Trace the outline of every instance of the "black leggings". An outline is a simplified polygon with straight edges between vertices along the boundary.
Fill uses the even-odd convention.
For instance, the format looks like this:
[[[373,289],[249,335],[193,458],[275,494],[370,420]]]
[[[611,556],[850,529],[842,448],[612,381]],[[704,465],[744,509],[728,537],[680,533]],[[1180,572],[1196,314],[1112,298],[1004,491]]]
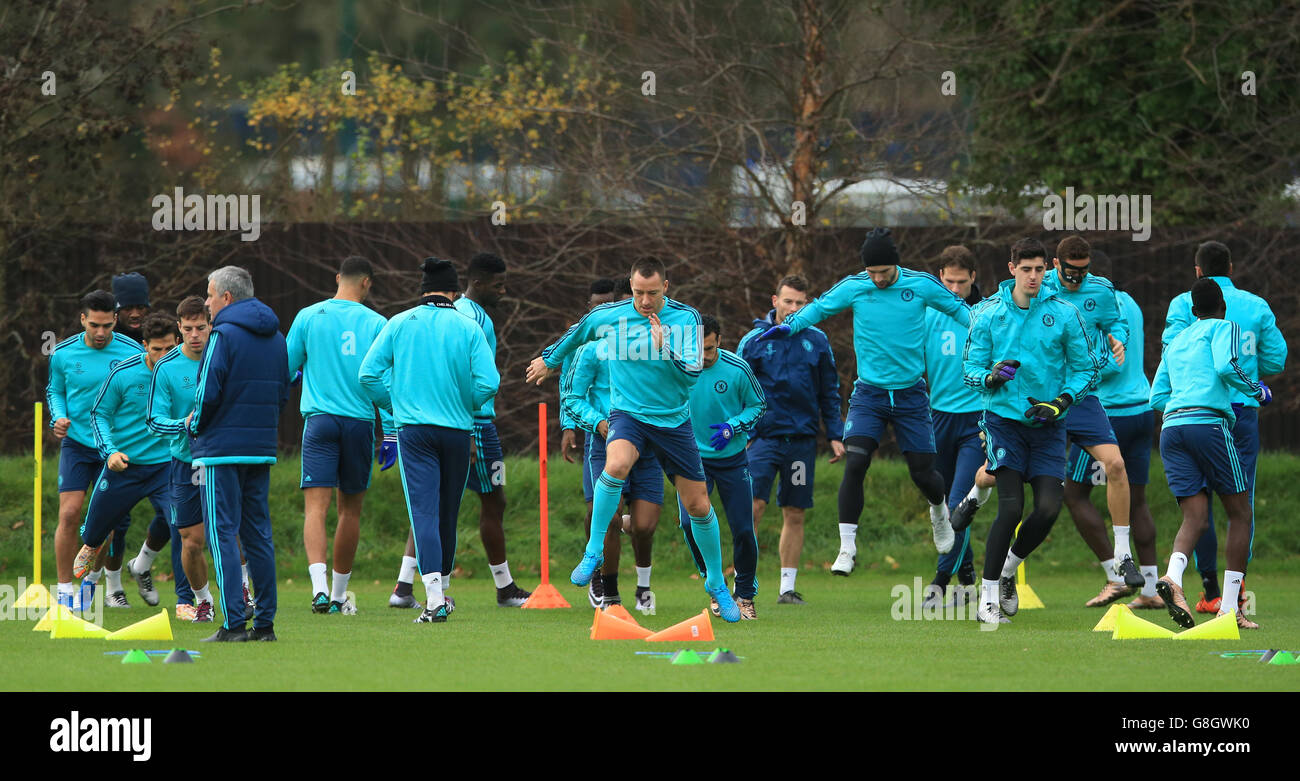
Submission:
[[[874,453],[879,443],[871,437],[850,437],[845,440],[846,457],[845,469],[838,496],[839,523],[858,524],[864,505],[863,483]],[[909,453],[903,453],[912,480],[930,504],[941,504],[945,498],[944,479],[934,467],[935,454],[931,453]]]
[[[996,580],[1000,578],[1009,549],[1021,558],[1025,558],[1042,543],[1051,529],[1061,509],[1064,488],[1062,479],[1047,475],[1036,476],[1029,481],[1034,493],[1034,507],[1023,523],[1013,545],[1012,540],[1024,511],[1024,477],[1020,472],[1003,467],[995,473],[998,496],[998,513],[990,531],[986,545],[986,558],[983,570],[983,579]]]

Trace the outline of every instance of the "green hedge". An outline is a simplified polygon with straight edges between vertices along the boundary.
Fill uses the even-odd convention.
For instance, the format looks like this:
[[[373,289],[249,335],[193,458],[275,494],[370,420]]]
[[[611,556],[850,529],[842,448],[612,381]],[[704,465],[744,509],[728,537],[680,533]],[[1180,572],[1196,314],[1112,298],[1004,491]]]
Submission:
[[[927,575],[935,562],[926,507],[900,460],[878,459],[873,464],[866,480],[866,502],[859,534],[859,567],[892,569],[896,566]],[[1255,566],[1266,568],[1300,562],[1300,456],[1270,452],[1261,459],[1258,472]],[[375,473],[363,510],[361,540],[356,569],[358,577],[389,581],[395,574],[409,525],[397,472]],[[30,457],[0,457],[0,580],[11,581],[31,571],[31,513],[33,477]],[[507,459],[507,543],[510,563],[522,583],[534,583],[539,565],[538,472],[535,458]],[[550,499],[552,579],[562,581],[583,547],[582,525],[585,513],[578,465],[551,459]],[[272,469],[271,508],[280,577],[306,576],[302,545],[298,458],[286,458]],[[822,460],[817,465],[815,507],[808,513],[803,567],[828,569],[838,549],[836,496],[842,468]],[[1055,529],[1031,562],[1039,568],[1084,568],[1096,565],[1064,509]],[[690,571],[689,553],[676,526],[675,496],[669,487],[655,550],[655,566],[661,570]],[[474,494],[467,494],[461,510],[458,561],[465,577],[490,577],[477,533],[478,502]],[[1155,457],[1148,499],[1156,520],[1162,569],[1180,518]],[[44,465],[43,538],[45,580],[53,578],[53,532],[57,521],[56,462],[51,458]],[[771,505],[759,531],[761,578],[775,579],[780,521],[779,510]],[[138,549],[151,513],[146,501],[136,508],[128,544]],[[983,538],[994,512],[985,507],[975,521],[977,561],[982,561]],[[1104,488],[1093,490],[1093,502],[1104,509]],[[623,570],[631,571],[630,547],[625,546]],[[724,552],[728,551],[729,532],[723,530]]]

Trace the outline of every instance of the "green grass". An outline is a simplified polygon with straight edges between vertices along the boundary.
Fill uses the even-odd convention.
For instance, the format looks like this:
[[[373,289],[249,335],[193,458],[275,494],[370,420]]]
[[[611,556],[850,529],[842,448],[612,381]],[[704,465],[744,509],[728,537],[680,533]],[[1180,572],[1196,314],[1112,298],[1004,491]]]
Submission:
[[[1300,691],[1300,667],[1265,666],[1248,657],[1223,659],[1210,652],[1267,647],[1300,648],[1300,577],[1292,575],[1253,576],[1250,586],[1259,593],[1261,630],[1236,641],[1114,641],[1109,634],[1089,631],[1103,612],[1079,606],[1100,585],[1097,579],[1076,574],[1031,580],[1048,608],[1022,612],[1012,624],[984,633],[971,621],[892,621],[890,588],[912,580],[902,571],[837,578],[815,572],[800,578],[807,606],[776,606],[770,596],[759,599],[759,621],[729,625],[713,620],[716,641],[691,644],[588,640],[592,615],[581,589],[561,587],[574,609],[533,611],[497,609],[489,582],[455,583],[458,611],[443,625],[412,625],[413,611],[386,608],[387,583],[357,585],[360,612],[354,617],[311,615],[308,592],[300,579],[281,587],[276,644],[199,644],[214,627],[173,623],[175,642],[127,643],[92,640],[52,640],[25,621],[0,621],[0,690],[125,691],[178,690],[365,690],[646,691],[1069,690],[1092,691],[1207,690]],[[658,616],[639,618],[649,628],[661,629],[700,611],[707,603],[698,582],[679,574],[657,577]],[[196,665],[125,666],[104,651],[184,646],[203,653]],[[665,657],[639,656],[636,651],[669,651],[689,646],[701,649],[727,646],[745,659],[741,665],[672,666]],[[118,629],[157,610],[136,606],[128,611],[107,611],[105,626]],[[1163,611],[1145,616],[1161,625],[1173,627]]]

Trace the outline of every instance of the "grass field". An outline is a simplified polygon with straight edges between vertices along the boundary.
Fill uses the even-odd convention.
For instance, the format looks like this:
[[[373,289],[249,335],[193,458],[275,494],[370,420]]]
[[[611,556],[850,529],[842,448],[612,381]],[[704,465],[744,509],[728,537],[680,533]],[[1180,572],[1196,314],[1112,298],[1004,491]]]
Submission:
[[[930,576],[935,562],[925,510],[901,463],[883,459],[874,465],[868,479],[857,571],[848,579],[828,574],[838,543],[833,512],[840,468],[821,461],[798,588],[811,604],[797,607],[775,605],[777,521],[774,509],[760,532],[759,621],[732,625],[713,620],[717,639],[698,648],[728,647],[744,658],[743,664],[675,668],[664,658],[634,652],[676,650],[686,644],[588,640],[592,615],[583,591],[565,584],[581,545],[582,506],[575,466],[552,460],[552,573],[573,610],[525,611],[498,609],[477,536],[477,502],[469,496],[462,510],[457,575],[451,584],[459,608],[445,625],[412,625],[415,613],[385,607],[407,526],[400,492],[388,474],[376,474],[363,517],[363,537],[352,585],[361,607],[358,616],[319,616],[309,613],[296,461],[288,458],[273,470],[272,503],[280,581],[279,643],[211,646],[197,642],[214,627],[174,623],[174,643],[142,643],[147,648],[182,646],[203,652],[196,666],[125,666],[103,652],[131,645],[89,640],[52,641],[25,621],[0,621],[0,690],[130,691],[135,690],[628,690],[632,691],[1071,690],[1300,690],[1300,667],[1267,667],[1245,658],[1223,659],[1209,652],[1272,647],[1300,650],[1300,493],[1294,483],[1300,457],[1270,453],[1260,465],[1260,528],[1248,588],[1256,592],[1260,630],[1234,642],[1111,641],[1109,634],[1090,632],[1102,612],[1081,607],[1101,585],[1101,575],[1064,511],[1050,538],[1029,562],[1030,582],[1049,607],[1025,612],[997,632],[981,632],[973,621],[893,620],[891,589]],[[0,458],[0,584],[12,584],[30,572],[30,459]],[[698,580],[693,579],[679,531],[663,527],[656,538],[654,587],[660,612],[642,623],[658,630],[697,613],[708,604]],[[508,530],[511,566],[520,584],[531,589],[538,582],[535,461],[510,459]],[[1150,500],[1157,520],[1162,568],[1179,518],[1156,462]],[[151,615],[128,582],[132,610],[105,612],[104,625],[113,630]],[[44,572],[53,574],[52,537],[57,499],[46,479]],[[140,506],[129,542],[136,549],[150,514]],[[631,558],[625,552],[623,592],[632,592]],[[986,510],[975,520],[977,536],[985,533],[992,514]],[[159,581],[165,607],[175,604],[168,582]],[[1199,586],[1190,570],[1186,582],[1193,598]],[[170,563],[162,556],[155,571],[165,577]],[[1145,617],[1172,627],[1163,612]],[[724,557],[729,560],[729,532],[723,531]]]
[[[300,582],[281,587],[276,644],[199,644],[213,627],[173,623],[175,642],[127,643],[92,640],[52,640],[25,621],[0,621],[0,690],[99,691],[203,690],[496,691],[858,691],[1219,690],[1300,691],[1300,667],[1261,666],[1251,658],[1221,658],[1210,652],[1271,647],[1300,649],[1300,575],[1253,575],[1251,587],[1259,592],[1261,630],[1236,641],[1111,640],[1109,633],[1089,631],[1103,612],[1080,606],[1100,585],[1094,577],[1056,575],[1033,584],[1048,608],[1022,612],[1011,625],[983,633],[973,621],[894,621],[890,588],[911,578],[873,573],[842,578],[812,572],[801,583],[807,606],[778,606],[761,598],[758,621],[729,625],[714,619],[715,642],[659,643],[588,640],[592,612],[581,589],[561,588],[574,609],[529,611],[497,609],[489,581],[454,585],[458,608],[446,625],[414,625],[415,611],[386,608],[387,584],[359,586],[357,616],[311,615],[307,588]],[[637,619],[658,630],[700,611],[707,604],[698,581],[679,575],[658,579],[659,615]],[[197,649],[203,654],[196,665],[123,665],[103,652],[131,647]],[[672,666],[666,657],[637,655],[636,651],[665,651],[726,646],[745,659],[740,665]],[[107,610],[105,626],[114,629],[151,615],[156,609]],[[1143,616],[1172,628],[1164,611]]]

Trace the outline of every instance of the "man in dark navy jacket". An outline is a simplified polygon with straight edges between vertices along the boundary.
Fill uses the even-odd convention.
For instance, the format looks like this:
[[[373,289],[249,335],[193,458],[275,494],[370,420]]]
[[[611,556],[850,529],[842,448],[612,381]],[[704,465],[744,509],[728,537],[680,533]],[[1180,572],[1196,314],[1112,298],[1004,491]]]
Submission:
[[[754,329],[741,340],[736,351],[750,364],[762,387],[768,404],[766,414],[759,420],[747,452],[753,487],[753,511],[755,531],[771,496],[771,484],[779,471],[782,478],[776,495],[784,517],[779,549],[781,564],[778,604],[805,604],[801,594],[795,591],[795,579],[803,547],[805,512],[813,506],[813,490],[818,436],[823,422],[832,448],[831,464],[845,456],[839,382],[832,350],[824,332],[810,327],[792,339],[757,341],[758,336],[807,304],[809,285],[803,277],[792,275],[781,279],[768,318],[754,320]]]
[[[202,466],[201,502],[221,595],[224,620],[220,629],[205,641],[231,642],[276,640],[273,625],[276,609],[276,574],[268,501],[270,466],[276,462],[279,415],[288,398],[289,381],[286,343],[273,310],[253,296],[253,283],[248,270],[228,265],[209,274],[207,305],[213,317],[212,331],[200,365],[195,410],[188,420],[194,466]],[[247,560],[256,600],[252,629],[246,632],[239,550],[240,541]]]

